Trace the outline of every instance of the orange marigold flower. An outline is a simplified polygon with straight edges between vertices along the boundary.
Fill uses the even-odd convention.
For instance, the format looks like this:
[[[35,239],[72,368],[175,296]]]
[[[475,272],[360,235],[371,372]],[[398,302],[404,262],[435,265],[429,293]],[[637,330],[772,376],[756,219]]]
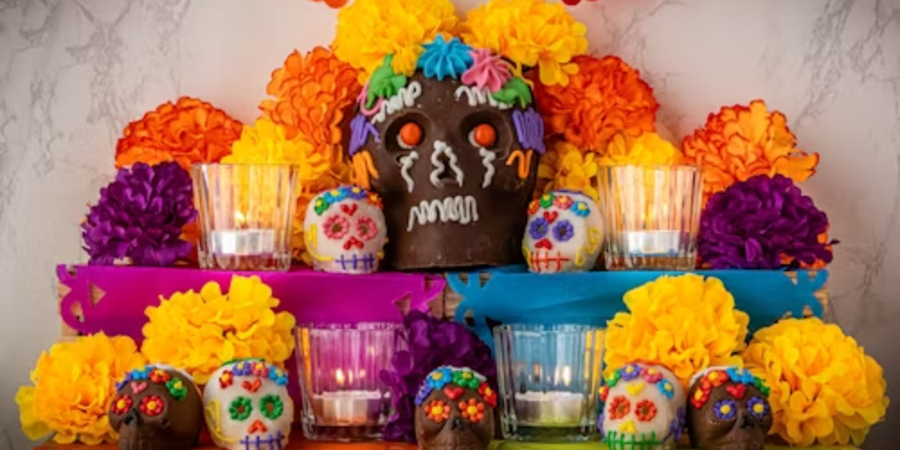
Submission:
[[[547,136],[562,136],[570,143],[584,150],[605,153],[607,143],[618,133],[623,133],[627,136],[636,137],[643,133],[655,130],[655,118],[659,105],[653,95],[652,88],[640,78],[639,72],[615,56],[607,56],[601,59],[581,54],[571,60],[578,66],[578,72],[570,76],[569,84],[565,86],[558,85],[548,86],[535,81],[535,93],[539,111],[544,116]]]
[[[193,163],[216,162],[229,153],[233,142],[239,138],[242,124],[211,104],[195,98],[181,97],[175,103],[167,102],[144,115],[142,119],[130,123],[125,129],[116,146],[116,168],[126,167],[141,162],[152,165],[164,162],[175,161],[187,171]]]
[[[785,116],[777,111],[770,112],[763,100],[754,100],[747,106],[722,107],[719,113],[709,115],[706,125],[684,139],[683,150],[687,162],[702,166],[704,171],[704,203],[712,194],[724,190],[733,183],[746,180],[757,175],[773,176],[779,173],[798,182],[804,181],[814,174],[819,160],[818,153],[809,154],[796,148],[796,137],[788,128]]]

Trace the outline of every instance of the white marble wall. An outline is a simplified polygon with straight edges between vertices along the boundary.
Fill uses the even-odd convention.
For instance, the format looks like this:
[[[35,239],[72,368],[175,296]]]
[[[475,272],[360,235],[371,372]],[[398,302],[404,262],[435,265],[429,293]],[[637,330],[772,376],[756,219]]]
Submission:
[[[291,50],[330,42],[335,13],[305,0],[0,0],[0,308],[0,366],[0,449],[30,449],[20,432],[13,398],[17,386],[24,383],[40,350],[50,345],[57,335],[54,264],[83,261],[78,223],[103,183],[111,178],[115,140],[125,124],[164,101],[188,94],[213,102],[241,120],[252,121],[270,74]],[[900,270],[900,0],[599,0],[573,9],[590,28],[591,51],[598,55],[615,52],[644,72],[662,104],[660,124],[679,137],[703,123],[707,114],[721,106],[761,98],[786,113],[803,149],[822,154],[818,175],[804,187],[832,217],[834,237],[840,239],[830,287],[841,321],[884,365],[895,396],[900,395],[900,354],[894,345],[900,339],[898,289]],[[878,426],[867,448],[888,450],[900,437],[898,427]],[[458,0],[461,9],[475,5],[478,0]],[[889,422],[900,423],[900,411],[895,408]]]

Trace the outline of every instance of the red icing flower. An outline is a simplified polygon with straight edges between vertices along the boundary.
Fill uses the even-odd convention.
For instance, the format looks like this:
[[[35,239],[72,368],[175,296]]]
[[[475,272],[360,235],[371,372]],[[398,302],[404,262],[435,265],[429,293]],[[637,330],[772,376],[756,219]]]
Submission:
[[[599,393],[601,402],[605,403],[607,400],[609,392],[609,387],[605,385],[599,389]]]
[[[697,409],[701,409],[705,403],[709,400],[710,390],[702,387],[696,389],[690,400],[693,406]]]
[[[220,375],[219,380],[220,388],[225,389],[233,384],[234,380],[234,374],[230,371],[226,370]]]
[[[463,419],[466,419],[473,423],[481,422],[484,418],[484,412],[485,408],[484,404],[474,399],[471,399],[467,402],[463,401],[458,404]]]
[[[716,370],[718,371],[713,371],[705,375],[701,383],[702,384],[708,383],[711,387],[719,387],[728,382],[730,378],[726,372]]]
[[[557,195],[554,199],[554,205],[558,208],[563,210],[567,210],[574,203],[573,198],[567,195]]]
[[[143,398],[141,402],[140,409],[145,415],[150,416],[155,416],[161,414],[163,410],[165,404],[163,400],[158,396],[152,395]]]
[[[328,238],[334,240],[338,240],[344,237],[349,231],[350,226],[348,220],[342,216],[334,215],[327,219],[323,225],[323,231]]]
[[[540,206],[540,202],[537,200],[533,200],[529,205],[528,210],[528,214],[531,215],[535,214],[538,210]]]
[[[642,374],[642,378],[649,383],[658,383],[663,377],[662,373],[658,370],[652,367],[648,367],[643,369]]]
[[[656,415],[658,411],[656,407],[651,400],[641,400],[636,406],[635,410],[635,414],[639,421],[648,422],[652,420]]]
[[[611,419],[615,420],[623,418],[630,412],[631,406],[629,400],[623,396],[617,396],[613,398],[613,399],[609,407],[609,415]]]
[[[265,378],[268,377],[268,368],[266,364],[262,362],[255,362],[251,368],[251,371],[254,376],[261,377]]]
[[[171,378],[170,374],[164,370],[160,369],[155,369],[150,372],[149,377],[150,381],[157,384],[164,383],[168,382]]]
[[[368,241],[375,238],[378,233],[378,227],[372,218],[368,217],[359,217],[357,224],[357,230],[360,238],[365,241]]]
[[[112,403],[111,408],[112,413],[117,414],[123,414],[127,412],[130,408],[132,406],[133,402],[130,396],[126,394],[121,394],[116,397]]]
[[[448,404],[439,400],[435,400],[428,404],[425,410],[427,417],[439,423],[449,419],[450,409]]]
[[[479,393],[486,402],[492,407],[496,407],[497,399],[497,394],[487,383],[483,383],[479,386],[478,391]]]
[[[384,208],[383,207],[382,201],[380,197],[375,193],[369,193],[367,200],[369,204],[376,206],[380,209]]]

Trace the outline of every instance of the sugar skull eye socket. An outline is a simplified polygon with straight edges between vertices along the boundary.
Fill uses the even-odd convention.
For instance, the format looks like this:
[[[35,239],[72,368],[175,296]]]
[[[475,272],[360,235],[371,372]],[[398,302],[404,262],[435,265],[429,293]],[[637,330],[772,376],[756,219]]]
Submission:
[[[435,422],[440,423],[448,419],[450,414],[450,408],[448,404],[440,400],[435,400],[426,405],[425,411],[428,418]]]
[[[473,423],[477,423],[483,420],[485,416],[484,415],[485,407],[484,403],[480,402],[475,399],[471,399],[467,401],[461,401],[458,405],[462,418]]]
[[[374,239],[378,233],[378,227],[372,218],[368,217],[361,217],[357,222],[357,232],[361,240],[368,241]]]
[[[482,124],[475,126],[470,132],[468,137],[470,144],[476,147],[489,148],[495,145],[497,138],[497,133],[495,128],[491,125],[483,122]]]
[[[757,418],[762,419],[766,417],[769,413],[769,406],[766,401],[758,397],[753,397],[747,402],[747,407],[751,414]]]
[[[553,234],[555,239],[560,242],[566,242],[572,239],[574,235],[574,228],[572,224],[567,220],[562,220],[555,225],[553,229]]]
[[[153,395],[144,397],[141,401],[140,408],[141,412],[148,416],[156,416],[162,414],[165,406],[165,402],[160,397]]]
[[[533,220],[529,225],[529,229],[528,230],[530,235],[533,239],[538,240],[544,238],[547,234],[549,230],[549,226],[546,220],[542,217],[538,217]]]
[[[648,422],[652,420],[656,415],[658,411],[657,408],[653,402],[649,400],[642,400],[636,405],[635,410],[635,415],[639,421],[644,422]]]
[[[269,394],[263,397],[260,401],[260,411],[265,417],[271,420],[275,420],[282,415],[284,406],[282,400],[278,396]]]
[[[252,411],[252,402],[248,397],[239,396],[231,402],[229,409],[229,414],[232,420],[241,421],[246,420],[250,415]]]
[[[335,214],[328,218],[323,225],[323,230],[327,238],[333,240],[339,240],[346,236],[350,229],[349,221],[341,215]]]
[[[116,396],[111,405],[111,410],[113,414],[119,415],[124,414],[129,411],[133,403],[132,397],[127,394],[121,394]]]
[[[734,401],[729,399],[725,399],[717,402],[714,407],[714,413],[716,417],[721,420],[731,420],[735,418],[736,414],[736,405]]]
[[[423,136],[423,130],[416,122],[408,122],[400,128],[397,138],[397,143],[401,148],[409,150],[417,146],[422,142]]]
[[[610,403],[608,413],[611,419],[615,420],[623,418],[628,415],[631,409],[631,405],[629,400],[623,396],[615,396]]]

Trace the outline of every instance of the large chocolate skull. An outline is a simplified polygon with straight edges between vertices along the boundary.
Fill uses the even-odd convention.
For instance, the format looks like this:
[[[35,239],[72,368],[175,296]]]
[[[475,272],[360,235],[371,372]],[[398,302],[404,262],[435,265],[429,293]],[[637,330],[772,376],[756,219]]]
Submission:
[[[121,450],[174,450],[191,448],[196,445],[203,423],[202,403],[198,389],[189,376],[173,369],[160,366],[149,366],[143,369],[133,371],[117,384],[117,393],[111,405],[108,417],[111,427],[117,431],[120,437],[117,447]]]
[[[486,89],[464,84],[454,78],[436,79],[417,72],[396,96],[381,101],[374,116],[358,115],[352,125],[356,145],[351,144],[354,167],[362,167],[372,188],[384,201],[388,229],[387,264],[396,269],[448,268],[487,265],[507,265],[521,262],[521,237],[526,224],[525,209],[533,192],[540,155],[544,151],[542,118],[531,108],[523,109],[519,103],[505,104],[498,101]]]
[[[599,421],[604,442],[608,444],[610,450],[633,450],[638,449],[653,450],[672,449],[683,434],[685,417],[685,398],[683,389],[677,378],[667,369],[659,365],[628,364],[617,370],[610,376],[606,378],[606,383],[601,389],[601,400],[604,404],[602,416]]]
[[[591,198],[579,192],[559,190],[544,194],[529,205],[529,215],[523,243],[523,251],[530,271],[538,273],[548,273],[588,271],[594,268],[600,251],[602,240],[601,227],[602,221],[597,207]]]
[[[342,186],[317,195],[310,203],[305,216],[304,235],[308,251],[312,257],[314,267],[318,270],[335,273],[364,274],[377,271],[384,256],[383,249],[387,233],[381,202],[378,196],[356,186]]]
[[[768,401],[768,388],[748,371],[733,367],[708,369],[694,377],[689,394],[688,422],[691,442],[695,447],[707,450],[763,450],[765,446],[765,437],[773,424],[773,420]]]
[[[458,368],[443,366],[430,373],[423,384],[415,400],[417,406],[415,421],[416,438],[421,450],[483,450],[488,448],[494,434],[494,411],[497,399],[496,393],[487,383],[485,377],[467,368]]]

